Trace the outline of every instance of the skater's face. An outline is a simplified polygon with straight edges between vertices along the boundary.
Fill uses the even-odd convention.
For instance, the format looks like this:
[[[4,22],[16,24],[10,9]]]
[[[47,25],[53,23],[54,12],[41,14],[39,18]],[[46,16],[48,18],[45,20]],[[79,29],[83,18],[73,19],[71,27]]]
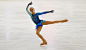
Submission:
[[[36,11],[35,10],[32,6],[30,9],[31,14],[32,13]]]

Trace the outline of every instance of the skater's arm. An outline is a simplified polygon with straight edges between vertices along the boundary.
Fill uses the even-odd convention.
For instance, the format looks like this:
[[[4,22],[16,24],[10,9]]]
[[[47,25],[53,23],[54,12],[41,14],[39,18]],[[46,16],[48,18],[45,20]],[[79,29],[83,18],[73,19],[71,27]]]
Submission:
[[[31,16],[31,14],[28,10],[29,5],[32,5],[32,2],[28,4],[26,8],[27,13]]]
[[[39,15],[50,13],[53,13],[55,11],[53,10],[49,11],[47,11],[40,13],[37,14]]]

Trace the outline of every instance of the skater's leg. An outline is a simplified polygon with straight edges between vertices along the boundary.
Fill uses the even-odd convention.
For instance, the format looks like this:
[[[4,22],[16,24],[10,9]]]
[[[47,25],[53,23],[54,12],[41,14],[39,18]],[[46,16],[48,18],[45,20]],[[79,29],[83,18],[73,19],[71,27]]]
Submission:
[[[41,24],[44,25],[45,25],[57,23],[61,22],[61,23],[69,21],[66,19],[65,20],[57,21],[46,21]]]
[[[47,42],[40,33],[40,32],[42,28],[42,26],[39,26],[36,31],[36,34],[42,39],[43,43],[39,44],[42,45],[47,44]]]
[[[69,21],[66,19],[65,20],[61,20],[61,23]]]
[[[46,25],[50,24],[59,23],[61,21],[46,21],[41,23],[43,24],[41,25]]]

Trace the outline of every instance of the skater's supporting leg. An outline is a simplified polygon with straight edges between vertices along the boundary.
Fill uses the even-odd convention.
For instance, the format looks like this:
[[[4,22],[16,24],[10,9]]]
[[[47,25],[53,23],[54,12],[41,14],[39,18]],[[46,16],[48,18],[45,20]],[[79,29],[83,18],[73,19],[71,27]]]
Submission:
[[[39,26],[36,31],[36,34],[42,39],[43,43],[39,45],[43,45],[48,43],[47,42],[42,36],[40,33],[40,32],[42,28],[42,26]]]

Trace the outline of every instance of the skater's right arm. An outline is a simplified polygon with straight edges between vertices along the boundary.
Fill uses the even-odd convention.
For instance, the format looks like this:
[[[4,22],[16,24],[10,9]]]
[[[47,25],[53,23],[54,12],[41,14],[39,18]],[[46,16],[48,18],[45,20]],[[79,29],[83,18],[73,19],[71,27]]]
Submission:
[[[28,4],[26,8],[27,13],[31,16],[31,14],[28,10],[29,5],[32,5],[32,2]]]
[[[55,11],[53,10],[49,11],[47,11],[39,13],[37,14],[40,15],[49,13],[53,13]]]

